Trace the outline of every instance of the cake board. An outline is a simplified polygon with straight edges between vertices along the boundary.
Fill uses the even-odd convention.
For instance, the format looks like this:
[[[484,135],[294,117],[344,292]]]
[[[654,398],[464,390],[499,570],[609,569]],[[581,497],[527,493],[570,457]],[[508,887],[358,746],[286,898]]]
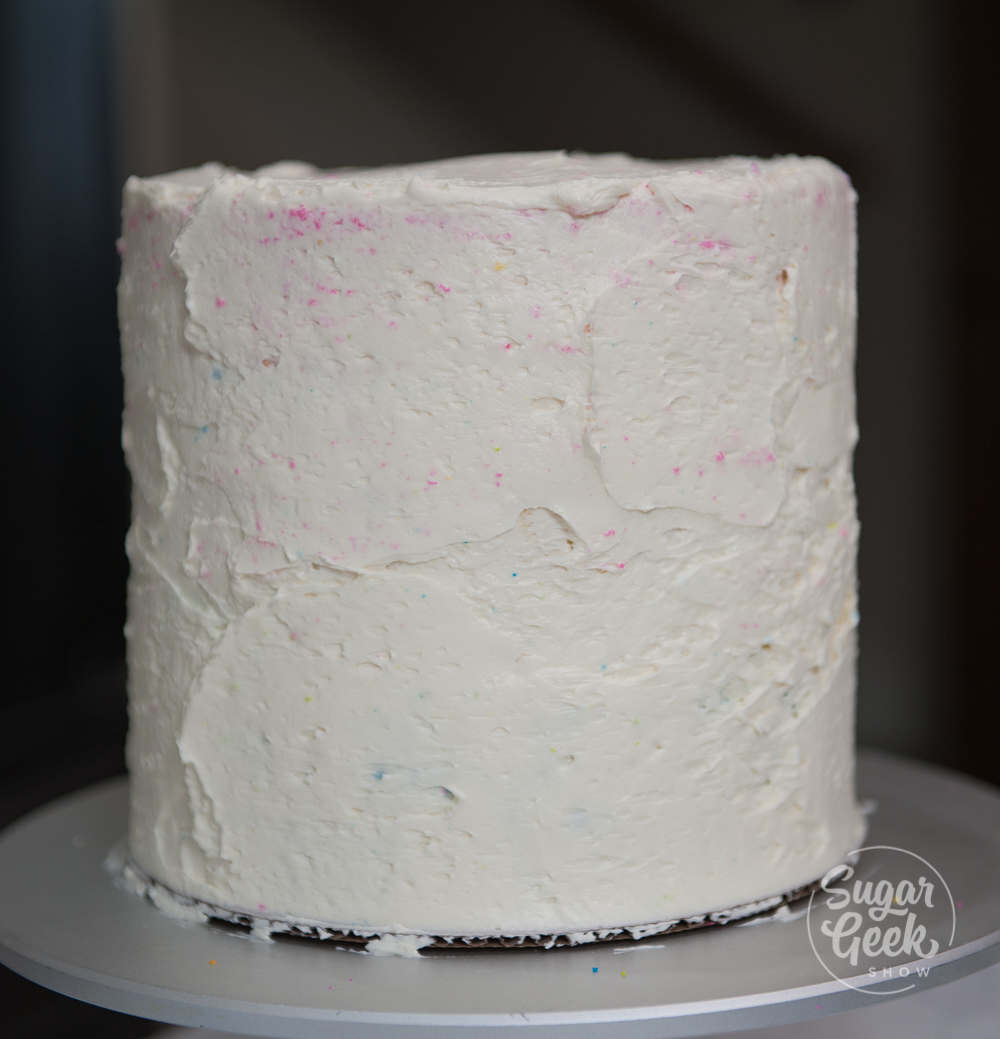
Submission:
[[[337,943],[283,938],[267,943],[227,927],[175,921],[115,884],[104,863],[110,849],[121,840],[126,824],[126,781],[112,780],[61,799],[21,820],[0,836],[0,962],[37,983],[97,1005],[166,1022],[291,1039],[311,1037],[440,1036],[446,1028],[462,1036],[497,1036],[528,1027],[533,1036],[692,1037],[793,1022],[868,1005],[944,983],[1000,961],[1000,793],[969,779],[874,751],[859,758],[859,794],[876,802],[866,843],[916,851],[946,879],[949,895],[921,917],[931,927],[954,906],[954,941],[921,963],[926,972],[905,985],[864,976],[834,978],[812,952],[806,913],[785,910],[786,921],[746,922],[629,942],[556,949],[432,949],[417,959],[371,956]],[[878,852],[858,868],[879,875]]]

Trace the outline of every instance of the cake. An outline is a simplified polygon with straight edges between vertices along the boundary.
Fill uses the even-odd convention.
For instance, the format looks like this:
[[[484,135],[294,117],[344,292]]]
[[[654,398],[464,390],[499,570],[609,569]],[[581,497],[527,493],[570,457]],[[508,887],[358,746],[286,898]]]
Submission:
[[[864,824],[853,792],[857,525],[851,467],[854,442],[855,197],[846,174],[821,158],[655,162],[624,157],[542,153],[472,157],[419,165],[326,172],[287,162],[245,174],[214,165],[126,182],[119,301],[125,387],[123,443],[133,482],[128,609],[130,864],[149,889],[210,914],[342,933],[443,939],[642,934],[762,906],[814,882],[860,842]]]

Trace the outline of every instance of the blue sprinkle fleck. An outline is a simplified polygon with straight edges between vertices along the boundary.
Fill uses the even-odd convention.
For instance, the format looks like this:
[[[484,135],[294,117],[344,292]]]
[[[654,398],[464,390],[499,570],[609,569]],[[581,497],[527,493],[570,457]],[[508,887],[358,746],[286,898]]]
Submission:
[[[597,973],[599,970],[600,969],[596,966],[592,967],[592,973]]]
[[[427,597],[427,593],[421,593],[421,599],[426,599]]]
[[[217,367],[213,369],[211,375],[212,379],[216,381],[220,381],[223,376],[222,370]]]
[[[209,426],[207,425],[203,425],[199,431],[203,434],[207,434],[209,431]]]
[[[378,769],[373,773],[373,777],[377,780],[382,780],[384,774],[384,770]]]
[[[518,576],[517,572],[512,572],[512,577],[516,578]]]
[[[599,666],[601,671],[606,671],[607,667],[607,665],[606,664],[603,664]]]

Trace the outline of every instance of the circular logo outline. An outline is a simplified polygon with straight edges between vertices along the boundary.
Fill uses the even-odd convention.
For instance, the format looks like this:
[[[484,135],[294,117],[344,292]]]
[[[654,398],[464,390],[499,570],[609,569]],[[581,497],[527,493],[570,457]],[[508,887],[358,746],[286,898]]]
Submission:
[[[957,917],[954,900],[946,880],[936,867],[920,855],[907,849],[889,845],[867,845],[849,852],[845,856],[846,861],[833,867],[824,874],[821,884],[834,877],[838,871],[853,870],[853,864],[857,863],[864,852],[873,851],[892,851],[907,855],[915,859],[931,870],[939,880],[948,898],[951,915],[951,930],[947,945],[949,949],[954,943],[957,924]],[[873,996],[896,995],[913,989],[916,985],[915,981],[900,988],[873,990],[869,987],[859,987],[836,975],[827,964],[817,949],[813,933],[811,913],[817,892],[825,890],[820,886],[811,891],[806,913],[806,928],[811,948],[816,959],[833,980],[852,990]],[[878,984],[879,980],[873,980],[870,985]]]

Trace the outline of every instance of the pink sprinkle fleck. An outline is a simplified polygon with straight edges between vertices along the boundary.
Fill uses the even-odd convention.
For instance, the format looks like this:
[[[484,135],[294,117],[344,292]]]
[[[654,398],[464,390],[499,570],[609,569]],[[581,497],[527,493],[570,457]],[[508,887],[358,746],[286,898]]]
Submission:
[[[442,283],[438,283],[438,288],[445,293],[451,293],[451,287],[447,286]]]
[[[226,301],[222,298],[216,295],[215,300],[215,304],[216,308],[222,308],[226,306]]]
[[[725,462],[725,453],[720,449],[715,456],[715,460],[718,462]]]
[[[316,305],[318,301],[316,298],[310,298],[307,303],[307,305],[311,307]]]
[[[509,342],[505,344],[504,349],[507,350],[511,350],[513,345]]]
[[[714,240],[702,240],[699,244],[702,249],[709,250],[715,248],[716,244]]]
[[[289,460],[288,464],[290,469],[294,470],[296,468],[296,464],[293,460]]]
[[[616,532],[615,529],[611,528],[606,531],[603,536],[608,537],[615,536]]]
[[[620,562],[615,565],[619,569],[624,569],[626,565],[622,562]]]
[[[679,475],[680,470],[680,466],[674,466],[672,472],[673,470],[674,475]]]

